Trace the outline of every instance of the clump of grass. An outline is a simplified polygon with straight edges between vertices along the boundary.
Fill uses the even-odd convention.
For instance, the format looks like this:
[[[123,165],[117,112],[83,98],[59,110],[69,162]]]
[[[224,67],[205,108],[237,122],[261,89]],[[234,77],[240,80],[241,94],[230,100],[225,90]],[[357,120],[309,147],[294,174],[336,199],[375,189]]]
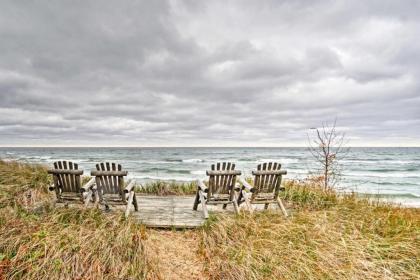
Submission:
[[[71,208],[67,209],[54,210],[46,214],[38,215],[8,212],[0,212],[0,256],[3,273],[7,278],[34,279],[137,279],[146,277],[148,273],[147,266],[148,260],[145,253],[143,242],[145,231],[141,226],[134,223],[130,219],[126,220],[120,215],[104,215],[98,210],[83,210]]]
[[[143,241],[147,236],[145,228],[137,224],[131,219],[125,219],[121,213],[104,214],[98,209],[85,210],[74,208],[67,208],[55,209],[51,207],[44,207],[42,212],[36,211],[30,207],[24,207],[26,195],[30,192],[34,204],[41,202],[49,203],[53,201],[53,195],[48,194],[48,186],[50,182],[45,167],[38,165],[32,165],[0,161],[0,278],[13,279],[127,279],[160,278],[159,271],[154,270],[154,266],[143,245]]]
[[[49,180],[46,167],[38,164],[33,164],[21,163],[14,161],[7,162],[0,160],[0,185],[14,185],[25,186],[35,188],[41,188],[46,191]]]
[[[139,187],[136,188],[136,192],[147,194],[160,195],[160,196],[171,195],[191,195],[196,193],[197,189],[197,185],[195,181],[191,182],[164,181],[156,181],[143,184],[141,188]]]
[[[27,200],[31,200],[35,198],[39,201],[49,199],[47,194],[50,181],[49,177],[47,173],[47,168],[41,165],[36,165],[14,162],[5,162],[0,159],[0,208],[11,206],[12,207],[21,206],[27,202]]]
[[[294,208],[301,208],[322,209],[330,207],[336,204],[340,196],[332,189],[326,189],[320,184],[318,180],[310,178],[306,180],[288,180],[284,182],[285,191],[280,193],[281,197],[286,200],[292,203]]]
[[[321,198],[315,198],[316,193],[309,195],[309,199],[299,198],[300,210],[287,219],[275,212],[264,212],[255,214],[251,217],[244,215],[236,217],[224,215],[218,217],[204,228],[202,240],[204,256],[208,259],[208,271],[216,279],[415,279],[420,274],[420,266],[418,262],[420,255],[420,210],[399,208],[383,204],[372,204],[368,200],[360,199],[353,195],[336,196],[328,207],[321,209],[315,209],[325,197],[321,194]],[[299,196],[295,195],[290,197],[296,200]],[[305,189],[303,197],[308,197]],[[330,194],[325,198],[330,202]]]

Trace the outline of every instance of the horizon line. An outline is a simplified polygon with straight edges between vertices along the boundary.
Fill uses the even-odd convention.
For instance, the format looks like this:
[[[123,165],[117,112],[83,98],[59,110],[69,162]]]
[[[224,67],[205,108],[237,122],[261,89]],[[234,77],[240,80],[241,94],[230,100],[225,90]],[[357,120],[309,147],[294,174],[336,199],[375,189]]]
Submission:
[[[308,146],[287,146],[289,145],[281,146],[88,146],[83,145],[77,146],[52,145],[50,146],[32,146],[28,145],[22,146],[6,146],[0,145],[0,148],[308,148]],[[348,148],[420,148],[420,146],[391,146],[373,145],[359,146],[345,146]]]

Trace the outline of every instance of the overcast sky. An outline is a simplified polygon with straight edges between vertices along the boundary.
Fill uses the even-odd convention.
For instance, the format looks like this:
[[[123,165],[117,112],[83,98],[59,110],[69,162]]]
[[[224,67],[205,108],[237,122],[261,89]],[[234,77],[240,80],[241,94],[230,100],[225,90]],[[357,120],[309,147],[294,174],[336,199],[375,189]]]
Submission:
[[[12,1],[0,1],[0,146],[76,146],[292,146],[305,145],[308,129],[337,118],[339,129],[346,132],[350,146],[420,146],[420,1],[192,1]]]

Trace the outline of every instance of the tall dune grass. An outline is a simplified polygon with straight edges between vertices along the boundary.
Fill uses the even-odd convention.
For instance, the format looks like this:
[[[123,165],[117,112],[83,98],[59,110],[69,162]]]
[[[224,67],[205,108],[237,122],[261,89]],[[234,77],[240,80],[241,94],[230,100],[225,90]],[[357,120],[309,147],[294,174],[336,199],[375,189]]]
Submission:
[[[136,191],[143,194],[147,194],[163,196],[170,195],[191,195],[196,193],[197,189],[197,185],[195,181],[191,182],[164,181],[158,180],[159,181],[149,182],[136,187]]]
[[[10,206],[15,207],[24,205],[35,199],[39,202],[48,199],[47,191],[49,184],[49,180],[46,168],[40,165],[33,165],[15,162],[5,162],[0,160],[0,208]]]
[[[74,208],[52,208],[52,197],[46,192],[49,181],[45,167],[15,163],[0,162],[0,279],[132,279],[159,278],[159,271],[152,270],[155,266],[149,259],[143,244],[146,234],[145,228],[139,225],[117,213],[104,215],[100,210],[94,209],[86,210]],[[43,202],[41,211],[34,211],[33,205],[40,204],[36,199]],[[37,194],[31,201],[27,202],[27,195],[30,191],[32,195]]]
[[[208,271],[215,279],[418,279],[420,272],[420,210],[394,207],[361,199],[354,195],[339,196],[331,192],[326,192],[315,185],[305,186],[301,183],[288,183],[285,197],[300,209],[287,219],[275,212],[256,213],[252,216],[244,214],[236,218],[231,216],[217,216],[214,221],[209,223],[203,232],[203,253],[209,261]]]
[[[7,278],[24,279],[126,279],[130,278],[137,279],[145,278],[147,274],[147,260],[143,245],[142,227],[129,220],[124,220],[121,215],[104,215],[98,210],[85,211],[72,208],[52,211],[42,215],[35,215],[22,213],[0,212],[0,254],[2,271]]]

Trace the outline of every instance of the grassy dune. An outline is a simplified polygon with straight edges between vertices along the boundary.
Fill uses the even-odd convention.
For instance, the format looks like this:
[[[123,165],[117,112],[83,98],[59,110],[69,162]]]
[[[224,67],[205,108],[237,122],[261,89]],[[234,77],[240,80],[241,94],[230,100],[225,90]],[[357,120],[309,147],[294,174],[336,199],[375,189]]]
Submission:
[[[373,205],[368,200],[359,200],[355,195],[336,199],[334,204],[327,203],[323,208],[317,199],[310,201],[308,207],[301,207],[288,221],[273,212],[255,214],[252,219],[245,215],[240,217],[222,216],[216,218],[205,230],[203,236],[203,246],[209,260],[213,260],[209,272],[219,279],[390,279],[418,279],[420,275],[420,210],[392,208],[388,206]],[[318,192],[312,197],[324,196]],[[327,198],[332,198],[330,193]]]
[[[211,216],[204,228],[195,231],[179,232],[149,230],[118,213],[104,215],[100,210],[58,209],[52,207],[53,195],[47,192],[49,179],[43,166],[0,162],[0,279],[167,279],[168,275],[175,279],[184,279],[191,268],[194,276],[206,279],[418,279],[420,275],[420,210],[394,207],[378,202],[374,203],[353,195],[339,196],[333,191],[326,192],[317,187],[317,182],[287,182],[284,197],[293,212],[292,217],[286,219],[279,213],[270,211],[251,215],[246,212],[238,216],[226,215]],[[157,182],[146,185],[142,192],[158,194],[190,194],[196,186]],[[166,242],[158,242],[163,237]]]
[[[52,208],[53,195],[46,192],[49,181],[45,168],[43,166],[0,162],[0,279],[129,279],[154,278],[153,264],[148,260],[143,244],[145,228],[118,214],[103,215],[100,210],[93,209],[89,210],[69,209],[56,209]]]

